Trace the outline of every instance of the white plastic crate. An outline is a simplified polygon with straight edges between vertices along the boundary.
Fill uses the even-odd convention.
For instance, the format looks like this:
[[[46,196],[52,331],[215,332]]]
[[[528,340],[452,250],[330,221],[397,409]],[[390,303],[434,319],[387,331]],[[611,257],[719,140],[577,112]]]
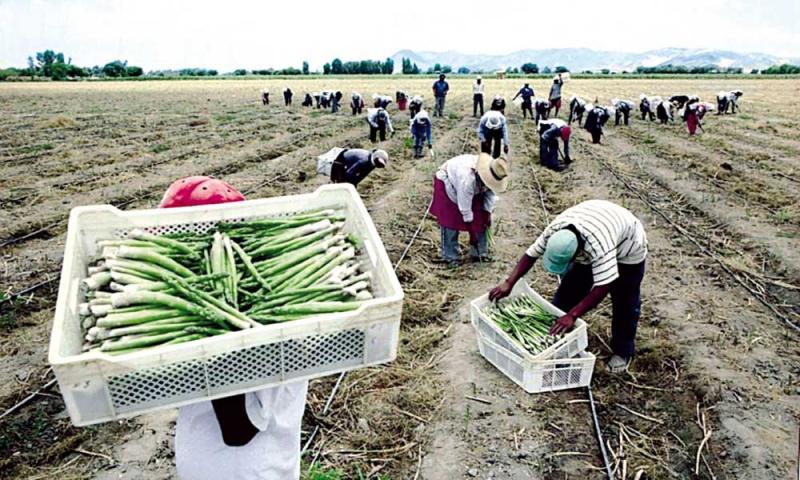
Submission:
[[[591,382],[596,358],[592,353],[584,351],[578,353],[575,357],[543,360],[521,357],[495,344],[479,333],[477,336],[479,349],[482,356],[514,382],[521,386],[527,393],[537,393],[583,387],[588,386]]]
[[[70,215],[63,265],[49,351],[49,358],[73,424],[80,426],[133,416],[144,412],[237,394],[295,380],[314,378],[394,360],[397,352],[403,293],[380,238],[357,191],[349,184],[326,185],[308,194],[206,206],[152,210],[122,211],[107,205],[74,208]],[[177,345],[163,346],[117,357],[98,352],[81,353],[82,340],[78,311],[80,282],[86,275],[87,264],[96,254],[96,240],[125,237],[135,227],[157,234],[184,232],[206,232],[219,222],[278,216],[320,208],[345,209],[345,231],[356,233],[363,241],[362,266],[373,273],[372,288],[375,298],[366,302],[355,311],[323,315],[250,329]]]
[[[471,321],[479,335],[483,335],[494,344],[520,357],[543,360],[547,359],[570,358],[575,356],[586,349],[588,345],[587,324],[581,319],[576,319],[573,329],[552,345],[538,354],[534,356],[508,334],[501,329],[496,323],[484,315],[483,311],[490,303],[487,293],[471,302]],[[559,317],[565,313],[537,294],[522,278],[515,285],[509,298],[524,296],[530,297],[545,310]]]

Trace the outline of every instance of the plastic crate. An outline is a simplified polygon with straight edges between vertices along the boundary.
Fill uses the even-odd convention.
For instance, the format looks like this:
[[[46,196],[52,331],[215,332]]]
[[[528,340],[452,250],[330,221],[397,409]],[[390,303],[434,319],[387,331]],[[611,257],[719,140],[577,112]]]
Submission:
[[[529,393],[540,393],[588,386],[591,382],[596,358],[592,353],[584,351],[580,352],[573,358],[538,360],[520,357],[497,345],[487,338],[479,333],[478,338],[478,345],[481,355],[499,370]]]
[[[577,319],[572,330],[566,334],[557,342],[538,354],[533,355],[521,346],[518,342],[505,332],[493,321],[484,315],[483,311],[490,303],[487,293],[471,302],[471,322],[480,335],[484,336],[494,344],[518,356],[525,358],[542,360],[547,359],[570,358],[575,356],[586,349],[588,345],[587,325],[581,318]],[[550,303],[529,287],[525,280],[521,279],[515,285],[509,298],[524,296],[530,297],[547,311],[557,316],[561,317],[565,313]]]
[[[72,422],[79,426],[128,417],[146,412],[245,392],[300,379],[309,379],[392,361],[396,358],[403,293],[383,245],[362,201],[352,185],[326,185],[312,193],[217,205],[155,210],[122,211],[107,205],[74,208],[70,214],[63,265],[49,351],[49,358]],[[202,233],[214,227],[218,222],[279,216],[319,208],[345,209],[346,215],[344,231],[356,233],[363,241],[362,268],[373,273],[372,287],[375,298],[366,302],[355,311],[317,316],[295,321],[264,326],[172,346],[164,346],[116,357],[98,352],[81,353],[82,339],[78,312],[80,280],[86,276],[88,262],[96,255],[96,240],[125,237],[135,227],[157,234],[192,231]]]

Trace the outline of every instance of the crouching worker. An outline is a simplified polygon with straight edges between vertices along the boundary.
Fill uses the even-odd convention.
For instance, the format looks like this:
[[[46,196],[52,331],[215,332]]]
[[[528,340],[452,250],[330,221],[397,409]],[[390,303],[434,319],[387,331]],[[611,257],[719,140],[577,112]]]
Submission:
[[[360,93],[354,91],[352,93],[350,105],[353,116],[361,114],[364,107],[365,106],[363,98]]]
[[[703,131],[702,121],[705,115],[709,110],[709,104],[698,102],[693,102],[686,105],[683,114],[683,119],[687,124],[687,128],[690,136],[695,135],[698,127]]]
[[[414,143],[414,158],[423,158],[424,156],[423,150],[426,143],[429,149],[432,149],[432,127],[431,120],[427,111],[422,110],[413,117],[410,128]]]
[[[624,118],[624,125],[629,125],[630,114],[634,109],[635,105],[631,102],[624,100],[616,99],[612,99],[611,102],[616,111],[615,112],[615,126],[620,126],[620,120]]]
[[[304,97],[303,101],[301,105],[304,107],[312,107],[314,103],[313,99],[311,94],[307,93],[306,93]]]
[[[486,233],[491,224],[491,217],[497,198],[495,194],[505,192],[508,182],[509,166],[504,158],[494,159],[487,154],[475,155],[467,154],[452,158],[443,164],[435,174],[433,198],[429,212],[437,219],[441,233],[441,259],[451,267],[459,266],[461,254],[458,242],[459,232],[468,232],[470,245],[469,254],[472,261],[490,261]]]
[[[267,89],[263,89],[261,93],[262,106],[263,105],[269,105],[269,90]]]
[[[372,150],[358,149],[345,149],[336,158],[331,166],[331,179],[332,183],[349,183],[356,186],[376,168],[385,168],[389,158],[387,152],[377,149]]]
[[[422,110],[423,106],[423,100],[421,96],[415,96],[410,99],[409,105],[409,114],[412,119]]]
[[[370,128],[370,140],[374,143],[378,141],[378,134],[380,134],[380,141],[385,141],[387,129],[393,136],[394,131],[389,114],[384,108],[368,108],[366,120]]]
[[[611,372],[618,373],[626,370],[634,354],[634,346],[641,305],[640,288],[645,272],[645,259],[647,255],[647,240],[642,224],[630,211],[613,203],[602,200],[589,200],[567,209],[555,218],[528,249],[506,280],[490,291],[489,298],[494,301],[508,296],[516,282],[526,274],[540,256],[545,270],[560,277],[561,281],[552,303],[566,313],[556,321],[550,331],[554,336],[572,329],[576,319],[594,308],[610,293],[612,302],[611,349],[613,354],[607,365]]]
[[[477,131],[479,138],[482,153],[491,154],[494,159],[500,157],[501,143],[502,142],[504,153],[508,154],[509,148],[509,137],[507,123],[505,116],[499,111],[495,110],[490,110],[481,117]]]
[[[196,403],[179,408],[175,436],[175,460],[178,478],[188,480],[213,480],[224,478],[272,480],[300,478],[300,446],[301,422],[305,407],[308,381],[302,380],[234,396]],[[181,207],[243,201],[245,197],[226,182],[208,177],[196,176],[176,181],[167,190],[161,203],[160,208]]]
[[[571,125],[572,121],[577,121],[578,126],[580,127],[582,123],[584,114],[586,110],[586,101],[579,97],[574,96],[570,99],[569,108],[569,113],[568,124]]]
[[[534,99],[534,110],[535,114],[534,121],[538,124],[540,120],[544,120],[548,119],[551,107],[550,101],[539,98]]]
[[[543,120],[539,122],[540,147],[540,164],[555,171],[563,171],[572,161],[570,157],[569,146],[569,138],[571,133],[571,129],[562,119],[553,119]],[[558,140],[560,137],[564,143],[564,166],[559,162],[558,155],[559,151]]]
[[[592,135],[592,144],[599,144],[601,137],[603,134],[603,127],[610,117],[610,116],[606,108],[601,106],[595,106],[588,112],[584,126],[584,128]]]
[[[506,106],[506,102],[504,98],[500,95],[496,95],[493,99],[490,106],[490,110],[495,110],[501,112],[504,116]]]

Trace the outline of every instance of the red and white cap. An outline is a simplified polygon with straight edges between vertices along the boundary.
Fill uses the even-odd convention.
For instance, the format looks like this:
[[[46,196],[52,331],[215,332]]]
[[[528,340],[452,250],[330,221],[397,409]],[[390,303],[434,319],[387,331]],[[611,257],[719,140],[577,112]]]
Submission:
[[[183,207],[215,204],[240,201],[246,200],[244,195],[224,181],[206,176],[193,176],[180,179],[172,183],[165,193],[159,208],[166,208]]]

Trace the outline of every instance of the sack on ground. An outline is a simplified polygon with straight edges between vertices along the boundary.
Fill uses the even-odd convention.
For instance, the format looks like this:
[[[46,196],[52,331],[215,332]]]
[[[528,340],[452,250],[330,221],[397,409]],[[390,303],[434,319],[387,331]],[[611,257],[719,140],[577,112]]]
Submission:
[[[333,163],[340,154],[345,151],[345,148],[335,147],[325,153],[317,157],[317,171],[319,175],[330,176]]]

